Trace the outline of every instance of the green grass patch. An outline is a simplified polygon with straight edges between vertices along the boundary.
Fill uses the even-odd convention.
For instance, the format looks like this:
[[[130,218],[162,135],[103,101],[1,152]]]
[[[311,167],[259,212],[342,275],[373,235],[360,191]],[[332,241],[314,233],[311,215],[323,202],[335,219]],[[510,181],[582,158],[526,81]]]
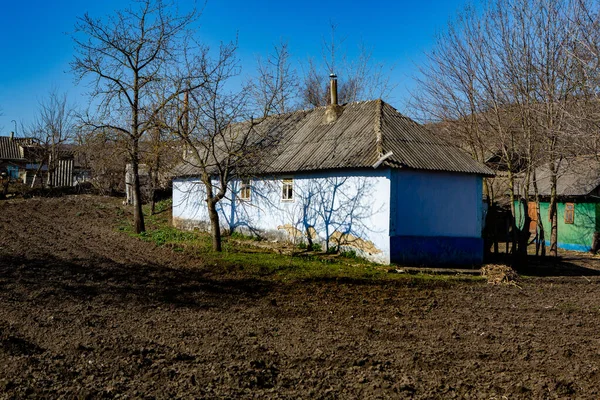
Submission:
[[[280,254],[275,251],[252,245],[257,241],[256,237],[236,233],[222,238],[222,252],[213,252],[210,234],[204,232],[182,231],[171,226],[169,209],[172,205],[168,201],[157,204],[156,210],[164,210],[149,216],[149,208],[145,208],[147,231],[137,235],[133,234],[132,221],[122,219],[116,229],[145,241],[152,242],[159,246],[166,246],[177,252],[181,252],[202,258],[205,266],[215,273],[247,278],[270,279],[278,281],[333,280],[362,281],[403,281],[410,285],[423,285],[427,286],[468,281],[484,281],[479,276],[389,273],[390,266],[375,264],[359,258],[353,250],[339,254],[325,254],[317,250],[297,249],[291,254]]]
[[[158,246],[162,246],[168,244],[175,244],[196,241],[198,238],[198,234],[194,232],[185,232],[172,227],[165,226],[158,229],[154,229],[143,232],[138,235],[142,240],[153,242]]]

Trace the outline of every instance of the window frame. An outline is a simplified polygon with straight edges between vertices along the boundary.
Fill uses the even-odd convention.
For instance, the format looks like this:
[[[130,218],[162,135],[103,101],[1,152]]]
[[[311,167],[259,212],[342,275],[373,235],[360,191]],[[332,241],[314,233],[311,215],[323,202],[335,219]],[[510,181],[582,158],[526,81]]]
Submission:
[[[569,203],[565,203],[564,208],[564,223],[567,224],[574,224],[575,212],[574,204],[575,203],[571,202]]]
[[[282,178],[281,195],[281,201],[284,202],[294,202],[295,200],[294,179],[290,177],[286,178]],[[288,190],[286,192],[286,188],[287,186]]]
[[[240,184],[240,188],[238,192],[238,196],[237,196],[240,201],[249,202],[251,201],[252,195],[252,187],[251,180],[249,179],[242,179]]]

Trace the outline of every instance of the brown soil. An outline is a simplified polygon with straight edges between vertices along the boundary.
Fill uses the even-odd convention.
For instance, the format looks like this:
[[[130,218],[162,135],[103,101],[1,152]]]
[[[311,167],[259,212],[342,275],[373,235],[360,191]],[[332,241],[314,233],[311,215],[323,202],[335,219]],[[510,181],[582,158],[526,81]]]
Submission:
[[[428,283],[323,281],[287,284],[264,280],[247,280],[214,274],[202,262],[117,232],[114,228],[120,207],[116,200],[85,196],[0,202],[0,398],[117,398],[465,398],[600,398],[600,279],[594,275],[599,259],[587,256],[584,269],[575,257],[569,261],[573,276],[522,278],[518,286],[480,283]],[[558,271],[538,266],[537,271]]]

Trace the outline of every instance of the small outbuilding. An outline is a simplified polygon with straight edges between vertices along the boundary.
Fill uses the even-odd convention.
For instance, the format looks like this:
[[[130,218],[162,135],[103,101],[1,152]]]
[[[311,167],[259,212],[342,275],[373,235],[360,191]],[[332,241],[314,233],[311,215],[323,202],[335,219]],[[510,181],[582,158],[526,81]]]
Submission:
[[[600,158],[595,155],[589,155],[563,159],[556,163],[557,169],[557,185],[556,189],[557,201],[557,246],[562,249],[578,251],[592,251],[595,232],[600,232]],[[551,192],[551,175],[549,166],[545,165],[536,169],[536,178],[540,200],[540,221],[537,221],[536,202],[530,202],[528,207],[531,220],[530,227],[530,232],[535,233],[538,222],[542,224],[546,239],[550,237],[551,226],[549,209]],[[546,246],[550,242],[546,240]]]
[[[267,237],[321,244],[323,247],[352,250],[362,256],[379,263],[443,264],[475,264],[483,261],[482,225],[483,221],[482,178],[494,175],[492,170],[473,159],[457,147],[435,136],[421,125],[403,115],[382,100],[375,100],[323,107],[270,117],[275,124],[264,124],[265,129],[275,129],[277,138],[246,179],[232,180],[227,197],[219,203],[220,220],[225,230],[241,230]],[[199,178],[199,171],[189,164],[178,167],[173,184],[173,223],[177,228],[208,228],[208,217],[203,185]]]

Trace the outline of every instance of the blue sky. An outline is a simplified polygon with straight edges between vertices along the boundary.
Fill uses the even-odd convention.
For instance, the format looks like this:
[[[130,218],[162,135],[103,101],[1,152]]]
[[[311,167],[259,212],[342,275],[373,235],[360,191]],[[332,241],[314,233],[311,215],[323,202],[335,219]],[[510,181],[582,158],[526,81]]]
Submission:
[[[410,91],[414,85],[413,78],[417,73],[417,66],[424,61],[424,52],[430,50],[436,36],[466,3],[466,0],[368,1],[330,2],[307,0],[302,2],[231,0],[208,0],[199,22],[200,40],[211,46],[217,46],[222,41],[239,40],[239,55],[246,75],[251,75],[257,56],[266,56],[276,42],[287,41],[293,61],[299,63],[308,59],[321,57],[323,40],[330,37],[330,26],[333,22],[337,27],[337,36],[344,39],[344,48],[349,58],[357,53],[359,44],[363,44],[372,51],[373,61],[393,67],[391,82],[397,86],[388,102],[403,112]],[[124,6],[127,2],[115,0],[89,1],[77,0],[46,0],[22,1],[4,1],[0,18],[0,105],[3,114],[0,118],[0,135],[5,135],[15,128],[12,119],[18,122],[18,132],[21,136],[21,123],[28,124],[33,119],[39,102],[54,88],[67,93],[70,102],[82,106],[87,104],[86,87],[76,86],[73,77],[69,72],[69,63],[73,55],[73,43],[68,33],[72,31],[77,17],[87,12],[92,16],[103,17]],[[178,2],[184,7],[192,3]]]

